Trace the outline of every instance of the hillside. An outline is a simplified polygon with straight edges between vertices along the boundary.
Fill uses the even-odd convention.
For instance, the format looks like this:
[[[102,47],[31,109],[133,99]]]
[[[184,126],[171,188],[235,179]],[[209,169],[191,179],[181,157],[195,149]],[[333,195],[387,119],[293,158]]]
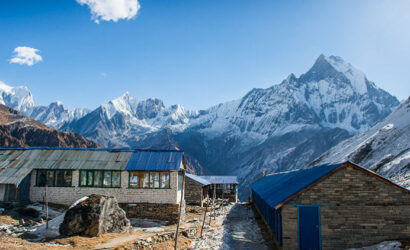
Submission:
[[[98,147],[97,144],[75,133],[69,132],[64,132],[50,128],[39,122],[22,115],[17,111],[10,108],[4,105],[0,104],[0,145],[3,147],[17,147],[38,146],[61,147],[76,147],[81,148],[94,147]]]
[[[363,133],[350,138],[340,143],[322,155],[310,164],[313,165],[340,162],[349,160],[363,167],[367,168],[404,186],[410,189],[410,97],[395,110],[395,111],[383,120],[367,131]]]

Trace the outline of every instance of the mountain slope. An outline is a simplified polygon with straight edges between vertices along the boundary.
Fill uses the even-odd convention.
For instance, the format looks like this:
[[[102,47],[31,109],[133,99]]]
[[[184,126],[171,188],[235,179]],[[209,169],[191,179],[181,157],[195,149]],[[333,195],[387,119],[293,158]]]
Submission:
[[[410,189],[410,96],[404,103],[385,119],[367,131],[363,133],[350,138],[342,142],[325,153],[310,164],[312,165],[339,162],[349,160],[361,166],[374,171],[385,177],[389,178]]]
[[[0,104],[0,145],[3,147],[15,147],[38,146],[61,147],[76,147],[80,148],[93,147],[98,147],[98,145],[91,141],[86,139],[82,136],[71,132],[62,132],[58,130],[50,128],[39,122],[19,114],[19,112],[4,105]]]

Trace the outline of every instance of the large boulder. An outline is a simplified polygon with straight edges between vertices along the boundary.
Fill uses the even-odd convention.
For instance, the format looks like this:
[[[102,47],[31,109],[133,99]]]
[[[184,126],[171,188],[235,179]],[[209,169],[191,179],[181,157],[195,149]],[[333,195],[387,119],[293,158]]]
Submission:
[[[69,209],[66,213],[59,229],[61,235],[67,236],[80,235],[93,237],[105,233],[120,233],[129,231],[132,228],[124,210],[119,207],[117,200],[113,197],[93,194],[86,199],[71,207]]]

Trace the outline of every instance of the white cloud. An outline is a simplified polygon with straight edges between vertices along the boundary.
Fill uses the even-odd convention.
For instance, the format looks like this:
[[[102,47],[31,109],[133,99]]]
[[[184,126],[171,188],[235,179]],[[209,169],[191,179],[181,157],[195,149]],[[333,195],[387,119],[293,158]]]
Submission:
[[[104,72],[100,72],[100,76],[103,78],[104,78],[108,77],[108,74]]]
[[[78,3],[82,5],[86,4],[90,8],[93,20],[97,23],[101,21],[112,21],[116,22],[120,19],[130,19],[134,17],[137,13],[140,8],[140,4],[139,4],[138,0],[77,0]]]
[[[42,61],[42,57],[36,53],[40,51],[37,49],[23,46],[21,47],[16,47],[14,50],[15,55],[10,59],[10,63],[17,63],[22,65],[25,64],[29,66],[31,66],[41,61]]]

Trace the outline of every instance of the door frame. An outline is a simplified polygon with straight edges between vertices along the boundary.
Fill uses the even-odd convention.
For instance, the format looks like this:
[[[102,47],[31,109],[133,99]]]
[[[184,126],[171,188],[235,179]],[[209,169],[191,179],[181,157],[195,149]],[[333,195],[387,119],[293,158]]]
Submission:
[[[318,233],[319,249],[321,250],[322,248],[321,229],[321,216],[320,207],[322,207],[318,204],[298,204],[297,206],[296,204],[297,210],[297,229],[298,245],[298,249],[300,249],[300,240],[299,221],[300,223],[299,208],[302,207],[316,207],[318,211],[318,224],[319,228]]]

